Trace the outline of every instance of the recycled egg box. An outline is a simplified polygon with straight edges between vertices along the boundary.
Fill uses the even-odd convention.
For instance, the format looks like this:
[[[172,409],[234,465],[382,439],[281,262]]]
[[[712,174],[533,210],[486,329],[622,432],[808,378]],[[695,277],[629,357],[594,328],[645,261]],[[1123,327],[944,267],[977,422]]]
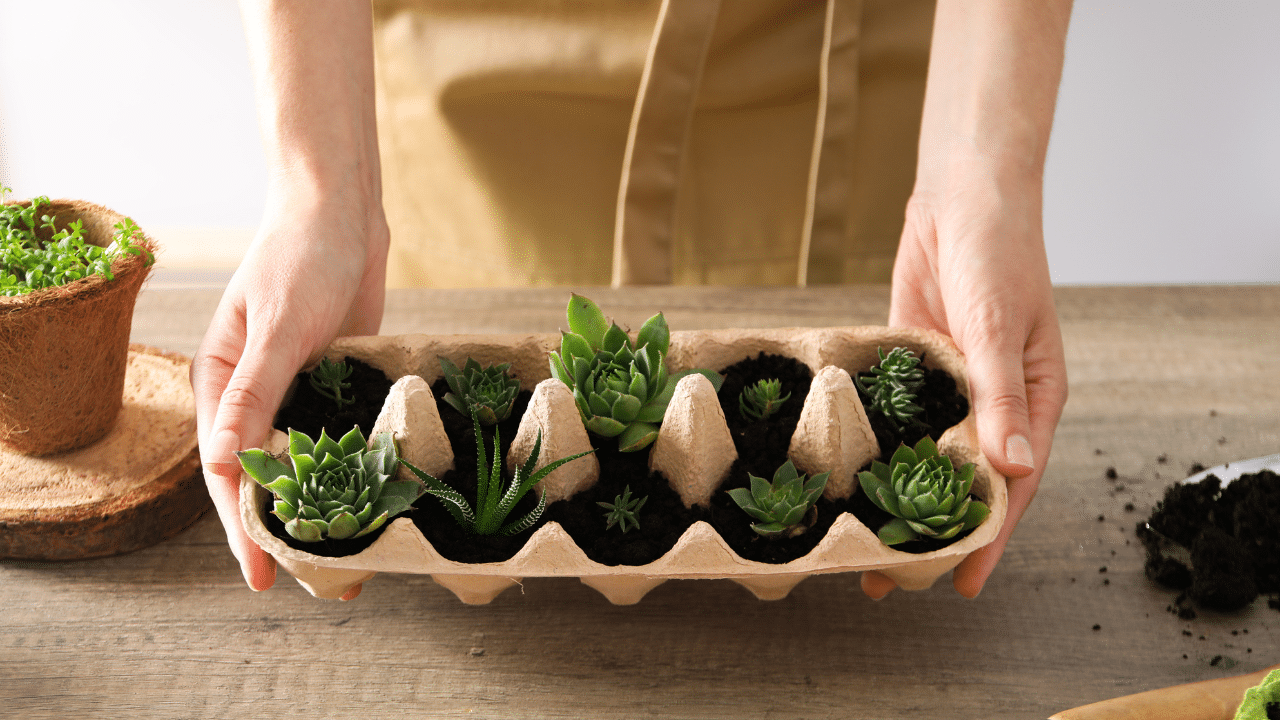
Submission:
[[[589,559],[557,522],[542,524],[513,558],[500,562],[465,564],[441,557],[407,516],[395,518],[376,541],[360,553],[331,559],[291,548],[265,526],[269,493],[245,474],[241,476],[240,510],[248,535],[315,596],[334,599],[380,572],[428,574],[467,604],[484,604],[526,577],[576,577],[615,604],[632,604],[667,579],[730,579],[765,600],[784,598],[797,583],[813,574],[877,570],[907,590],[925,590],[969,554],[994,540],[1007,514],[1006,482],[979,451],[973,406],[967,416],[936,439],[939,450],[957,464],[976,463],[973,493],[991,507],[988,519],[963,539],[941,549],[916,555],[886,546],[852,514],[842,513],[818,545],[804,557],[780,565],[740,558],[707,522],[690,525],[671,550],[654,562],[640,566],[605,566]],[[877,348],[907,347],[923,358],[923,365],[949,372],[963,396],[969,396],[962,356],[948,337],[914,328],[850,327],[843,328],[741,329],[672,332],[667,364],[672,371],[695,367],[722,369],[762,351],[795,358],[815,372],[788,454],[802,473],[831,472],[824,494],[832,500],[859,491],[856,472],[881,453],[847,368],[863,371],[878,362]],[[440,377],[438,355],[461,365],[469,356],[484,364],[507,362],[532,397],[506,461],[508,469],[527,458],[540,429],[543,442],[540,464],[591,448],[570,389],[550,376],[547,352],[560,347],[558,334],[409,336],[341,337],[325,353],[332,361],[355,357],[395,380],[373,432],[393,431],[401,456],[437,478],[453,466],[453,455],[429,386]],[[696,372],[679,381],[657,439],[649,449],[649,467],[662,473],[687,506],[705,504],[724,479],[737,454],[712,384]],[[550,503],[593,485],[599,476],[599,462],[591,455],[553,471],[538,487]],[[288,448],[285,434],[275,430],[264,448],[276,454]],[[403,466],[400,479],[414,478]]]

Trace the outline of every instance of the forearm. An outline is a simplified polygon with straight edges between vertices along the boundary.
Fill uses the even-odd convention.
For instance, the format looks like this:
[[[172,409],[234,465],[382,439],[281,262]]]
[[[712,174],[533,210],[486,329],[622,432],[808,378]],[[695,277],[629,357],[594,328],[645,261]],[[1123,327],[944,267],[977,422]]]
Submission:
[[[1040,190],[1044,164],[1061,72],[1071,0],[938,0],[920,139],[916,195],[954,192],[956,182],[971,183],[978,177],[996,187]]]
[[[268,211],[297,204],[343,202],[349,207],[380,208],[381,188],[375,111],[371,8],[367,0],[331,0],[321,4],[300,0],[242,0],[241,7],[255,84],[258,110],[269,173]]]

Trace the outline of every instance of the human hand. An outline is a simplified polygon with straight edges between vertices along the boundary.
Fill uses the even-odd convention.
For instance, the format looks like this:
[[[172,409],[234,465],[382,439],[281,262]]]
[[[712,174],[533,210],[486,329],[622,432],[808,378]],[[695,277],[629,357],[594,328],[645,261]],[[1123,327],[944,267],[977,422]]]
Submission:
[[[908,205],[907,220],[894,268],[889,325],[923,327],[951,336],[964,354],[981,450],[997,471],[1008,478],[1008,515],[995,541],[969,555],[954,571],[953,583],[958,592],[971,599],[979,593],[998,562],[1018,522],[1035,495],[1051,449],[1053,435],[1067,397],[1065,361],[1042,236],[1039,184],[1032,182],[1004,190],[978,183],[946,197],[917,194]],[[897,585],[882,573],[865,572],[861,584],[866,595],[879,600]]]
[[[266,220],[223,296],[190,368],[195,397],[200,451],[206,482],[233,552],[251,589],[261,591],[273,586],[276,563],[247,536],[239,516],[239,483],[241,468],[234,452],[261,446],[271,429],[272,419],[292,379],[300,369],[314,363],[337,335],[376,335],[383,311],[386,255],[389,235],[382,211],[347,210],[334,203],[297,197],[272,204],[285,210],[267,212]],[[360,592],[358,586],[342,599],[351,599]]]

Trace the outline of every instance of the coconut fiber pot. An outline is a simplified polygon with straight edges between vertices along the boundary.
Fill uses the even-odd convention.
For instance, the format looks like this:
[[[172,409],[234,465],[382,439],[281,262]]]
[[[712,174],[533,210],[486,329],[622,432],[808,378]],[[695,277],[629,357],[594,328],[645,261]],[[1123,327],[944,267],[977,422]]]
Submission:
[[[502,562],[460,563],[441,556],[408,517],[396,518],[364,551],[341,557],[324,557],[290,547],[266,528],[269,493],[245,474],[241,481],[241,517],[250,536],[315,596],[335,599],[378,572],[425,573],[469,603],[486,603],[525,577],[577,577],[616,604],[630,604],[667,579],[721,578],[736,581],[762,599],[779,599],[804,578],[819,573],[879,570],[908,590],[923,590],[972,552],[994,540],[1007,514],[1006,483],[979,451],[973,412],[940,435],[938,449],[957,463],[976,463],[973,493],[991,507],[988,519],[961,540],[940,549],[913,555],[887,546],[852,514],[842,512],[814,550],[791,562],[772,564],[743,559],[707,522],[693,522],[670,551],[645,566],[605,566],[590,559],[557,522],[542,524],[514,556]],[[907,346],[923,357],[925,366],[947,371],[967,398],[963,358],[948,338],[921,329],[853,328],[672,332],[668,365],[673,371],[692,367],[723,368],[762,351],[792,357],[807,365],[815,375],[788,453],[801,472],[832,472],[824,493],[832,499],[860,491],[855,473],[880,452],[847,368],[867,368],[877,361],[877,347]],[[469,356],[482,364],[506,362],[532,396],[505,462],[509,468],[527,458],[540,429],[544,462],[591,447],[571,394],[561,382],[549,378],[547,351],[560,347],[558,335],[458,336],[413,336],[342,338],[327,352],[331,360],[356,357],[396,380],[373,431],[393,431],[403,458],[438,478],[455,463],[430,386],[440,375],[438,355],[460,364]],[[707,378],[695,373],[679,381],[657,440],[649,449],[649,467],[662,473],[687,507],[703,504],[717,491],[737,455],[716,394]],[[550,503],[570,496],[598,482],[599,464],[592,455],[552,472],[538,487]],[[287,438],[277,430],[265,449],[277,453],[287,447]]]
[[[62,286],[43,289],[23,296],[0,298],[0,442],[12,449],[29,455],[48,455],[82,447],[99,439],[110,429],[121,408],[133,308],[138,292],[150,269],[141,257],[131,255],[116,260],[112,267],[113,281],[96,274]],[[58,200],[49,208],[59,230],[78,218],[83,222],[87,241],[104,248],[112,244],[115,225],[125,219],[121,214],[90,202]],[[154,253],[155,245],[149,238],[136,243]]]

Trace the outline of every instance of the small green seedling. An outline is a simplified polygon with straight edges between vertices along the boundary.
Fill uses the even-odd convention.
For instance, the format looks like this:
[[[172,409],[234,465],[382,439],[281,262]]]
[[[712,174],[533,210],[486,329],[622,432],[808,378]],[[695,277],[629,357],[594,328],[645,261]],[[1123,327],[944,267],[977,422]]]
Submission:
[[[949,457],[940,454],[933,440],[926,436],[912,448],[901,444],[888,464],[874,461],[870,472],[860,472],[858,478],[863,491],[874,504],[895,517],[878,531],[879,539],[888,546],[920,538],[949,539],[980,524],[989,514],[989,508],[983,502],[969,498],[974,479],[975,464],[967,463],[955,470]]]
[[[627,485],[622,494],[616,496],[613,503],[597,502],[597,505],[606,510],[606,531],[617,525],[624,534],[632,528],[639,528],[639,523],[637,515],[647,500],[648,496],[636,499],[631,499],[631,491]]]
[[[467,359],[462,370],[442,355],[438,360],[450,390],[443,398],[448,404],[464,416],[477,417],[483,426],[492,426],[508,418],[520,387],[519,381],[509,373],[510,362],[481,368],[478,362],[471,358]]]
[[[311,386],[317,393],[334,401],[336,405],[340,409],[355,402],[354,397],[343,397],[343,391],[350,389],[351,384],[345,381],[350,377],[354,369],[343,361],[333,363],[326,357],[321,359],[320,364],[309,375],[309,381]]]
[[[896,347],[886,356],[881,348],[877,349],[881,363],[870,368],[871,378],[855,377],[857,388],[870,399],[871,406],[882,415],[901,433],[909,424],[924,425],[917,417],[922,408],[914,404],[915,394],[924,383],[923,371],[918,368],[920,361],[908,348]]]
[[[750,525],[753,531],[766,538],[792,538],[804,533],[817,520],[814,505],[824,490],[830,472],[819,473],[806,481],[806,475],[798,473],[792,462],[788,459],[775,473],[771,482],[762,478],[749,474],[750,489],[738,488],[727,491],[735,503],[748,514],[761,522]]]
[[[754,385],[745,387],[739,396],[739,403],[740,411],[743,417],[750,420],[765,420],[773,414],[790,398],[791,394],[781,395],[781,381],[777,379],[763,379]]]

